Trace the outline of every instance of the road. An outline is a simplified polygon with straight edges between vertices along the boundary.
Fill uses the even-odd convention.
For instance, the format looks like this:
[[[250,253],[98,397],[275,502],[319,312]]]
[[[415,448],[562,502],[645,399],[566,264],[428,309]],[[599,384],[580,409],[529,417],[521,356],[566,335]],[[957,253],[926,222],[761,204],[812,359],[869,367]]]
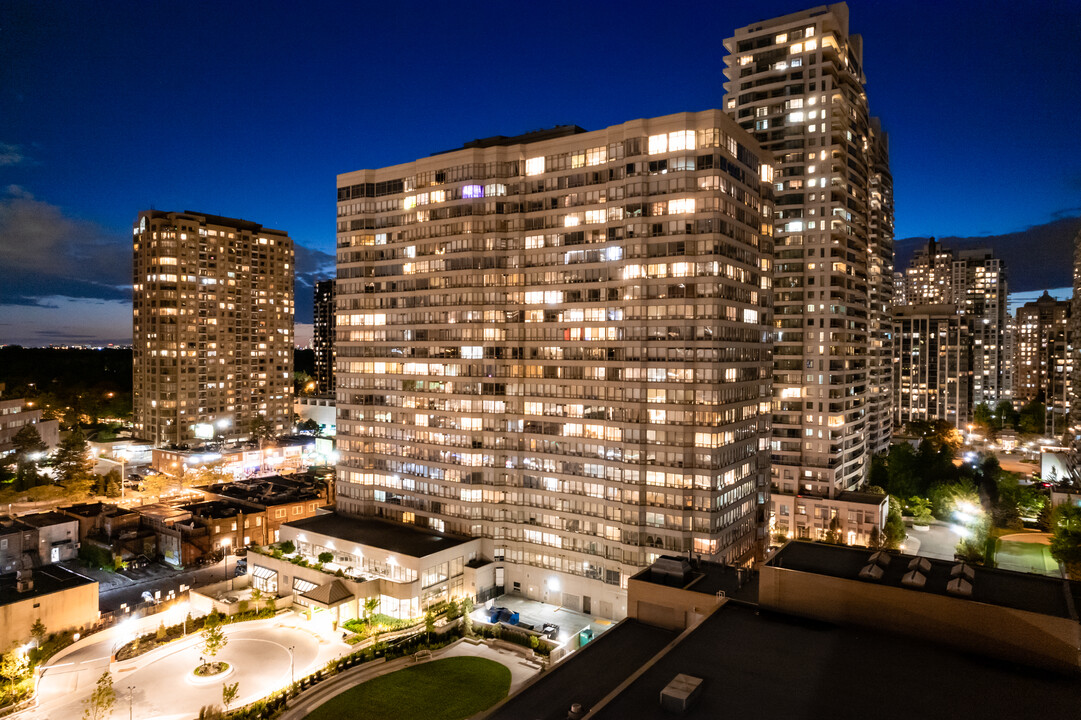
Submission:
[[[954,560],[955,550],[960,538],[950,525],[936,520],[926,531],[917,531],[912,528],[907,528],[907,537],[905,543],[905,553],[950,561]]]
[[[235,707],[251,702],[289,684],[291,676],[301,678],[352,649],[346,644],[317,636],[291,613],[272,618],[226,626],[227,646],[216,658],[230,664],[229,676],[200,682],[192,672],[201,660],[201,634],[196,634],[126,662],[109,664],[111,651],[139,632],[147,631],[161,621],[160,615],[144,618],[98,634],[79,643],[69,652],[60,655],[45,668],[38,682],[38,706],[13,716],[26,720],[66,720],[82,716],[84,702],[102,673],[110,668],[118,702],[109,720],[122,720],[129,716],[129,696],[132,717],[165,720],[187,720],[197,716],[201,707],[221,704],[222,682],[239,683],[239,693]],[[294,648],[291,667],[290,647]]]

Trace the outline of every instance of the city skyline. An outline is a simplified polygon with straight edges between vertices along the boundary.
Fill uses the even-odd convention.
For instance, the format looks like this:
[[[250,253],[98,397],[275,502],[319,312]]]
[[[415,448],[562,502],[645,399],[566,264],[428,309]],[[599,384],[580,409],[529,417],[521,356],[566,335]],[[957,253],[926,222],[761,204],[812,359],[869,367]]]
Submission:
[[[7,41],[0,51],[11,70],[0,94],[13,110],[0,120],[0,260],[18,276],[0,293],[0,343],[127,342],[130,329],[129,251],[125,231],[142,208],[200,209],[235,217],[254,217],[290,233],[297,241],[298,340],[305,338],[314,281],[333,276],[333,228],[326,222],[327,192],[335,174],[354,167],[378,167],[457,146],[473,138],[572,123],[593,129],[637,118],[723,106],[723,39],[737,26],[807,8],[804,2],[776,2],[763,7],[723,6],[705,13],[692,4],[658,13],[639,3],[612,17],[601,7],[584,8],[575,17],[556,11],[535,19],[518,10],[471,14],[430,6],[402,17],[372,13],[349,18],[338,12],[295,16],[279,5],[252,19],[231,8],[208,7],[189,17],[169,7],[67,5],[62,12],[18,2],[0,14]],[[971,3],[950,3],[929,23],[923,9],[852,3],[852,24],[865,38],[869,98],[890,136],[898,245],[909,237],[1005,235],[1081,213],[1076,201],[1081,173],[1060,158],[1074,156],[1077,137],[1025,132],[1003,119],[1020,104],[1047,121],[1081,112],[1076,96],[1053,91],[1068,81],[1068,66],[1056,60],[1081,23],[1076,3],[985,10]],[[690,17],[705,43],[691,44],[686,67],[654,62],[656,52],[612,40],[586,46],[573,41],[573,27],[604,27],[604,37],[623,37],[646,16],[657,37],[679,37]],[[486,40],[507,26],[521,34],[520,44],[544,58],[526,73],[502,61]],[[341,36],[352,20],[378,28],[361,61]],[[603,81],[569,81],[580,62],[604,49]],[[163,22],[189,41],[159,44],[150,30]],[[1017,184],[1039,185],[1041,192],[1022,203],[1008,202]],[[1021,36],[1042,38],[1011,53],[993,52]],[[457,37],[458,54],[446,59],[444,37]],[[368,89],[354,89],[353,73],[361,64]],[[288,33],[286,49],[260,41]],[[430,46],[432,57],[400,50]],[[99,32],[81,32],[91,20]],[[1043,67],[1037,76],[1019,68]],[[132,64],[133,55],[154,60]],[[372,105],[370,94],[389,102]]]

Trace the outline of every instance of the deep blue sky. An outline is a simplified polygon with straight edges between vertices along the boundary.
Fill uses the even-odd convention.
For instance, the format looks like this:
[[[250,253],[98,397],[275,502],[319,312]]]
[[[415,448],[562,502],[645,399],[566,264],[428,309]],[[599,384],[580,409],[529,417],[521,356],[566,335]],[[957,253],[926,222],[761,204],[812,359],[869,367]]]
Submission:
[[[8,0],[0,6],[0,247],[0,260],[24,274],[14,289],[0,290],[0,341],[32,343],[91,334],[87,319],[81,333],[65,330],[81,312],[108,309],[107,328],[121,317],[131,223],[140,208],[189,209],[249,219],[288,231],[298,244],[333,255],[335,174],[403,162],[480,137],[573,122],[590,130],[636,118],[722,106],[723,40],[737,27],[811,6],[806,2],[680,2],[432,3],[30,2]],[[863,35],[870,107],[890,131],[898,237],[1002,234],[1081,212],[1081,2],[960,2],[908,3],[851,1],[851,29]],[[112,334],[94,329],[100,339],[129,339],[130,324]],[[322,257],[310,254],[301,269],[317,274]],[[99,299],[104,305],[59,301],[56,296]],[[67,321],[49,330],[49,316]]]

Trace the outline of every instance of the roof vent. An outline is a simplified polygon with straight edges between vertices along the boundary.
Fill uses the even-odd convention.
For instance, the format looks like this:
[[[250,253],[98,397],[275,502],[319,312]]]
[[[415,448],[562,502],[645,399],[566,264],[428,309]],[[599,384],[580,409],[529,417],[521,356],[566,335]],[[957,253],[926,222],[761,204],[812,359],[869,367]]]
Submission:
[[[684,714],[692,707],[701,691],[703,680],[700,678],[680,673],[660,691],[660,706],[666,711],[679,714]]]
[[[28,569],[18,569],[16,577],[16,590],[20,593],[24,593],[32,591],[34,587],[34,583],[32,575],[32,570]]]

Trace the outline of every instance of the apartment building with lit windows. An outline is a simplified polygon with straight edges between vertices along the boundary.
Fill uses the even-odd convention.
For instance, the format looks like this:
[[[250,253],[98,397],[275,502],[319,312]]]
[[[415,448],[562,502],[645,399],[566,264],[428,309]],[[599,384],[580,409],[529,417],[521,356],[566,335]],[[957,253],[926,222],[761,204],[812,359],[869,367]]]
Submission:
[[[664,553],[693,553],[734,563],[750,562],[764,547],[768,484],[771,356],[772,168],[770,155],[720,110],[637,120],[591,132],[570,125],[514,137],[493,137],[397,166],[338,175],[337,292],[338,513],[355,517],[374,516],[483,540],[481,553],[495,561],[496,587],[607,617],[625,616],[627,579]],[[424,600],[439,597],[435,586],[424,589]]]
[[[334,279],[316,282],[314,289],[313,318],[313,338],[312,345],[315,357],[315,379],[318,394],[332,394],[334,390],[334,357],[335,315],[334,306],[335,300]]]
[[[969,325],[954,304],[920,304],[895,307],[895,336],[898,360],[896,365],[895,392],[896,421],[899,426],[915,421],[946,420],[958,428],[964,427],[971,419],[972,347]]]
[[[279,432],[289,428],[292,417],[294,247],[287,234],[252,222],[187,211],[183,212],[141,211],[133,229],[133,385],[135,434],[160,445],[193,443],[202,439],[247,436],[254,418],[263,417]]]
[[[809,492],[828,498],[857,487],[866,479],[871,452],[887,448],[891,434],[892,346],[889,300],[892,295],[893,200],[885,132],[869,116],[862,62],[862,39],[849,33],[848,7],[842,2],[740,27],[725,43],[725,110],[777,158],[774,295],[775,333],[772,434],[773,482],[778,493]]]
[[[1007,347],[1008,296],[1007,271],[1004,261],[995,257],[990,249],[979,248],[963,250],[947,249],[931,238],[927,246],[916,253],[904,273],[898,305],[917,305],[930,304],[953,305],[968,327],[972,373],[969,402],[973,406],[983,403],[993,406],[999,401],[1010,397],[1009,378],[1010,353]]]
[[[1064,432],[1074,393],[1072,382],[1074,355],[1072,347],[1074,341],[1071,330],[1071,300],[1055,300],[1045,291],[1041,297],[1018,308],[1016,314],[1016,349],[1014,387],[1015,404],[1019,407],[1036,400],[1045,404],[1047,408],[1046,433],[1060,438]]]

